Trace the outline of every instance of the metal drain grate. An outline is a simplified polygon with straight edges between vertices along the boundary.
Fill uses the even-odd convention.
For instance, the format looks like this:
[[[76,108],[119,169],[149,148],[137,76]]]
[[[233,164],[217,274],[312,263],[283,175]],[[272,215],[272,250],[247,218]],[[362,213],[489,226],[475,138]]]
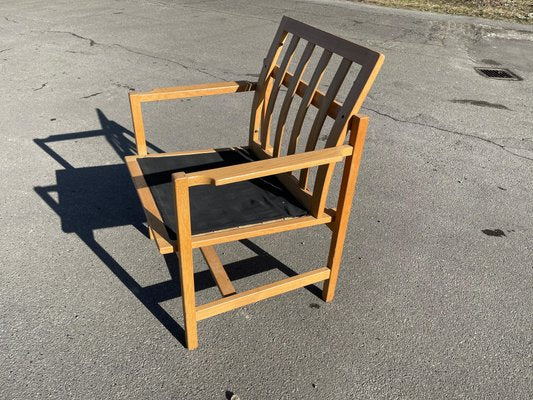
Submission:
[[[484,67],[476,67],[474,68],[481,76],[492,79],[519,81],[523,79],[507,69],[502,68]]]

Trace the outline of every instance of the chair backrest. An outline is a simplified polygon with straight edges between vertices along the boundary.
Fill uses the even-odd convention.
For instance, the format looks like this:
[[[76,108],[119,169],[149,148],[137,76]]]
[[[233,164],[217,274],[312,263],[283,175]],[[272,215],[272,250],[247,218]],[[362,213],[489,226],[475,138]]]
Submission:
[[[281,155],[283,142],[287,143],[287,155],[296,153],[305,118],[311,105],[317,109],[304,149],[310,152],[315,149],[319,140],[325,140],[325,147],[334,147],[344,143],[351,118],[358,112],[383,62],[384,56],[376,52],[288,17],[284,16],[263,64],[258,81],[253,103],[250,124],[249,144],[254,151],[263,157],[277,157]],[[324,94],[318,89],[333,55],[337,55],[342,58]],[[326,166],[317,173],[314,188],[321,187],[330,183],[325,175],[331,175]],[[314,52],[321,54],[307,83],[302,79]],[[291,129],[287,129],[287,119],[292,106],[297,104],[293,100],[296,95],[301,97],[294,119]],[[282,86],[287,88],[283,102],[278,102],[277,125],[273,125],[275,105]],[[298,185],[302,190],[306,191],[309,170],[302,170]],[[354,64],[360,68],[354,80],[350,82],[346,77]],[[321,134],[327,117],[334,119],[326,136]],[[342,103],[336,99],[340,91],[348,88],[347,95]],[[298,60],[293,60],[298,46],[304,47]],[[277,63],[282,53],[281,62]]]

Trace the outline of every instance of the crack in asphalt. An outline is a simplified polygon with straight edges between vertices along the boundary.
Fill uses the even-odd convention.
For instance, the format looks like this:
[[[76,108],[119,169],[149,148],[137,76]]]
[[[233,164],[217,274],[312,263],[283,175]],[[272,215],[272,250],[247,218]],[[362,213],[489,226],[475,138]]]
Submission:
[[[126,46],[116,43],[112,45],[132,53],[135,54],[150,58],[175,64],[187,70],[192,70],[217,79],[223,80],[224,78],[218,76],[210,73],[202,69],[196,68],[179,62],[175,60],[170,59],[145,53],[135,50],[131,49]]]
[[[98,43],[92,39],[87,37],[82,36],[73,32],[67,31],[48,30],[44,32],[57,33],[68,34],[73,36],[74,37],[84,40],[89,41],[89,45],[92,46],[93,46],[101,43]]]
[[[220,80],[224,80],[224,78],[218,76],[199,68],[196,68],[177,61],[175,60],[150,54],[140,51],[132,49],[124,45],[116,43],[110,44],[100,43],[91,38],[82,36],[74,32],[68,31],[50,30],[45,31],[35,31],[33,32],[46,33],[56,33],[67,34],[79,39],[83,40],[88,41],[91,47],[96,45],[106,47],[117,47],[122,49],[128,52],[157,60],[171,63],[179,66],[187,70],[191,70],[196,71],[200,73]]]
[[[364,106],[360,108],[362,108],[373,112],[377,114],[388,118],[400,123],[404,123],[426,127],[434,129],[442,132],[451,133],[459,136],[466,137],[473,139],[479,140],[497,147],[516,157],[528,160],[533,162],[533,158],[514,153],[503,145],[484,137],[471,134],[454,130],[448,129],[433,125],[420,122],[405,120],[377,110]]]

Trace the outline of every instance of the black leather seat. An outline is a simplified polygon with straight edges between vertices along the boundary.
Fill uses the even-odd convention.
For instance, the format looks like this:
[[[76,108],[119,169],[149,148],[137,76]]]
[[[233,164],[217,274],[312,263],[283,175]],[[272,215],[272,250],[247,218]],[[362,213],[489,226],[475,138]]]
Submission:
[[[289,193],[276,177],[267,177],[215,187],[210,185],[195,186],[190,188],[191,226],[192,234],[198,234],[286,218],[309,215],[308,211]],[[180,171],[187,173],[245,163],[256,160],[252,153],[245,148],[221,150],[217,152],[188,155],[138,158],[138,162],[160,212],[171,239],[175,239],[176,219],[174,201],[174,191],[171,180],[172,173]]]

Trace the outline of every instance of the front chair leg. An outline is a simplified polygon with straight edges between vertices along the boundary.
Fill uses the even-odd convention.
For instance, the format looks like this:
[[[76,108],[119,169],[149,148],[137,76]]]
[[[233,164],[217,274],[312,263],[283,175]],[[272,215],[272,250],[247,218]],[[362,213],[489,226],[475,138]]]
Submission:
[[[330,303],[334,297],[337,280],[339,272],[343,249],[346,232],[346,227],[343,229],[336,224],[334,232],[333,231],[327,265],[330,270],[330,275],[329,279],[325,280],[324,283],[322,295],[323,300]]]
[[[358,172],[361,159],[368,121],[368,117],[364,116],[360,117],[353,116],[350,125],[350,137],[349,142],[353,149],[351,154],[345,161],[343,174],[334,224],[332,231],[332,237],[327,265],[330,270],[330,278],[324,282],[322,297],[324,301],[329,302],[333,300],[337,281],[348,224],[352,200],[354,195]]]
[[[183,254],[178,255],[180,268],[180,279],[182,295],[182,303],[183,307],[186,347],[190,350],[196,349],[198,345],[197,325],[195,299],[194,276],[194,272],[192,254],[192,248],[189,254]]]
[[[194,277],[193,254],[191,235],[189,192],[188,181],[184,173],[174,173],[173,177],[175,197],[175,207],[177,219],[177,231],[178,237],[177,241],[179,253],[180,276],[186,340],[186,346],[190,350],[198,348],[197,325],[195,299]]]

